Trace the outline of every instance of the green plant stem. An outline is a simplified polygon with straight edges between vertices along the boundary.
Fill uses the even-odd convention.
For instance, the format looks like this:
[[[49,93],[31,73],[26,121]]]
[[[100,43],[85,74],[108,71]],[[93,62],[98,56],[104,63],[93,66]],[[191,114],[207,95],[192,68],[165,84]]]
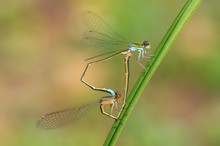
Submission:
[[[128,117],[133,109],[139,98],[144,89],[155,71],[168,51],[171,46],[180,32],[187,21],[196,9],[202,0],[188,0],[183,7],[177,16],[168,30],[166,34],[157,48],[153,56],[150,61],[147,65],[145,70],[141,73],[128,98],[127,97],[126,103],[122,112],[118,120],[116,120],[111,129],[105,141],[104,146],[106,146],[115,145],[120,133],[128,118]]]

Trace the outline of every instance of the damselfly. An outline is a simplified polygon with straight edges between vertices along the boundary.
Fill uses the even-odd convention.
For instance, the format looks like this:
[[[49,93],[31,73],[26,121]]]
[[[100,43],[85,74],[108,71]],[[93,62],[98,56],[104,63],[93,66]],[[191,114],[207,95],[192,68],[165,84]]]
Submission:
[[[84,33],[83,38],[81,41],[82,45],[93,48],[101,48],[115,50],[110,52],[102,54],[87,59],[85,60],[89,60],[106,55],[110,55],[109,56],[93,61],[87,64],[87,65],[82,75],[81,80],[81,81],[92,89],[97,90],[102,89],[100,88],[96,88],[92,85],[85,81],[84,78],[86,72],[90,65],[103,61],[107,61],[113,57],[120,55],[125,55],[125,88],[124,99],[126,99],[128,91],[129,83],[129,61],[130,57],[134,51],[138,51],[138,55],[137,60],[138,64],[145,69],[144,65],[140,62],[141,57],[143,60],[150,59],[151,55],[150,54],[150,45],[148,41],[144,41],[142,44],[136,43],[131,43],[127,41],[127,40],[117,33],[100,17],[94,13],[90,11],[87,11],[82,14],[82,19],[83,21],[87,26],[90,30]]]
[[[87,11],[82,14],[82,19],[83,21],[87,26],[90,30],[84,33],[83,38],[81,41],[82,44],[89,47],[96,48],[107,48],[115,51],[110,52],[102,54],[86,59],[87,60],[88,60],[105,55],[113,53],[118,54],[125,54],[125,55],[129,52],[139,51],[137,61],[140,66],[144,68],[146,68],[141,64],[140,59],[141,58],[145,60],[150,58],[152,56],[149,53],[150,45],[148,41],[144,41],[142,44],[138,43],[132,43],[128,41],[123,37],[114,31],[103,19],[93,12],[89,11]],[[112,57],[115,55],[112,55],[108,57]]]
[[[121,95],[118,91],[114,92],[113,90],[104,88],[104,89],[100,91],[106,92],[110,94],[110,96],[105,96],[100,99],[101,100],[94,101],[84,105],[77,107],[73,107],[57,111],[47,114],[41,117],[39,121],[37,121],[36,126],[40,129],[45,129],[43,130],[52,129],[60,128],[72,123],[77,120],[87,112],[94,107],[98,105],[100,106],[101,113],[114,119],[117,119],[119,114],[121,114],[119,112],[114,115],[113,114],[113,110],[118,110],[118,103],[119,103],[121,99]]]

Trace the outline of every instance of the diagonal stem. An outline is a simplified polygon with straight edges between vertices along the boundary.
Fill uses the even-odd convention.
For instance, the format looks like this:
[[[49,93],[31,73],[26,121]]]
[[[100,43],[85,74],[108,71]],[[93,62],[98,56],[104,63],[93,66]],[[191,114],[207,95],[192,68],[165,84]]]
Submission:
[[[119,120],[116,120],[111,129],[105,141],[104,146],[116,145],[115,144],[116,142],[122,130],[122,129],[126,122],[130,114],[138,100],[140,96],[147,84],[159,65],[171,46],[175,40],[185,24],[186,23],[202,0],[188,0],[183,7],[175,19],[160,43],[155,52],[149,63],[147,64],[146,68],[147,69],[142,72],[132,90],[129,96],[126,101],[126,103],[122,112],[118,119]]]

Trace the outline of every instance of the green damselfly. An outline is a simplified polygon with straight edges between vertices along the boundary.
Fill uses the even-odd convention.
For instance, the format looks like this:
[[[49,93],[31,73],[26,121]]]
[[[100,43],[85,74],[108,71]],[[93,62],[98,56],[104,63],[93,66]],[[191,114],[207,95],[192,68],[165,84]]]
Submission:
[[[113,30],[103,19],[93,12],[89,11],[87,11],[82,14],[82,19],[89,29],[89,31],[85,32],[81,41],[81,45],[92,48],[111,49],[111,51],[106,53],[101,54],[87,59],[85,60],[89,60],[101,57],[102,57],[101,59],[98,59],[94,61],[89,62],[86,67],[81,77],[81,81],[92,89],[95,90],[99,90],[103,88],[97,88],[84,80],[84,77],[88,69],[92,64],[104,61],[106,61],[116,56],[121,55],[125,55],[125,84],[124,103],[127,96],[129,84],[129,60],[132,55],[132,51],[133,52],[137,51],[138,53],[137,61],[139,65],[145,69],[144,65],[140,62],[141,57],[143,60],[150,59],[151,55],[150,54],[150,45],[148,41],[144,41],[142,44],[138,43],[132,43],[128,41],[123,37]],[[108,56],[103,58],[103,56],[108,55],[110,56]]]

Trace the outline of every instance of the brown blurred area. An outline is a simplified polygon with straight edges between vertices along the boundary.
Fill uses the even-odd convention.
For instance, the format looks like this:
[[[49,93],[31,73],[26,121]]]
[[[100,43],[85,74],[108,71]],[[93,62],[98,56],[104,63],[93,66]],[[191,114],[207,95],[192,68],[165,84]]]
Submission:
[[[142,43],[144,39],[151,42],[152,48],[156,48],[185,1],[155,1],[151,0],[127,1],[99,1],[41,0],[34,0],[30,1],[24,0],[2,0],[0,4],[0,129],[0,145],[5,146],[45,146],[102,145],[114,120],[102,115],[97,107],[71,126],[67,128],[49,131],[41,131],[35,127],[35,123],[43,114],[67,107],[86,103],[93,100],[97,100],[106,95],[91,90],[79,81],[86,63],[83,59],[99,54],[100,50],[80,48],[78,44],[86,28],[81,21],[80,16],[83,11],[90,10],[98,14],[119,32],[129,40]],[[143,93],[140,99],[121,134],[117,145],[124,145],[128,146],[139,145],[162,146],[220,146],[220,140],[220,74],[219,39],[220,13],[218,0],[203,1],[195,13],[189,21],[166,56]],[[124,80],[123,56],[112,60],[92,66],[85,79],[97,86],[109,88],[123,92]],[[143,69],[136,64],[136,53],[131,58],[130,90]]]

